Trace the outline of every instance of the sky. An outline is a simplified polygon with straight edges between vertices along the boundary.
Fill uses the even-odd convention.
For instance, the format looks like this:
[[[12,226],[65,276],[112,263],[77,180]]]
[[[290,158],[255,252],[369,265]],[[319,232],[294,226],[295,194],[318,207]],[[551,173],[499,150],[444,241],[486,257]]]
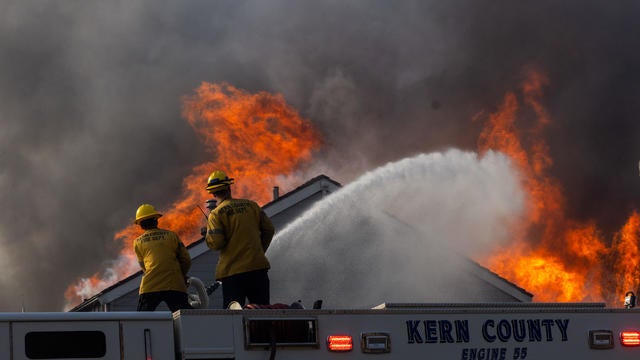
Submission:
[[[322,173],[346,185],[375,167],[407,157],[452,148],[475,150],[481,124],[471,119],[496,110],[506,92],[518,88],[528,67],[544,72],[549,80],[542,99],[553,121],[546,130],[547,140],[554,163],[550,170],[565,186],[569,212],[577,219],[594,219],[605,229],[618,229],[630,210],[638,208],[639,120],[640,72],[633,70],[640,61],[638,3],[576,0],[523,2],[483,0],[317,1],[120,1],[100,2],[0,0],[0,205],[0,287],[0,311],[58,311],[64,306],[64,290],[80,276],[90,276],[119,254],[113,234],[129,224],[141,199],[152,199],[159,208],[173,203],[187,174],[210,156],[182,115],[182,101],[203,82],[225,82],[250,92],[265,91],[282,94],[288,103],[320,130],[325,143],[306,170],[309,178]]]

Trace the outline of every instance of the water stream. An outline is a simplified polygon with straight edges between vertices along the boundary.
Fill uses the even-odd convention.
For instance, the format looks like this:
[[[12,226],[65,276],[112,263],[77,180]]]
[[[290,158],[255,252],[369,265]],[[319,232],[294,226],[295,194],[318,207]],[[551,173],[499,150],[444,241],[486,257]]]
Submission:
[[[469,276],[469,259],[480,259],[509,238],[510,226],[522,211],[524,195],[519,186],[518,178],[507,157],[499,153],[490,152],[481,157],[475,153],[453,149],[443,152],[421,154],[384,165],[369,172],[318,202],[301,216],[277,233],[267,255],[271,262],[272,302],[289,302],[300,299],[309,307],[315,299],[323,299],[325,308],[367,308],[385,302],[418,302],[483,301],[483,295],[475,290]]]

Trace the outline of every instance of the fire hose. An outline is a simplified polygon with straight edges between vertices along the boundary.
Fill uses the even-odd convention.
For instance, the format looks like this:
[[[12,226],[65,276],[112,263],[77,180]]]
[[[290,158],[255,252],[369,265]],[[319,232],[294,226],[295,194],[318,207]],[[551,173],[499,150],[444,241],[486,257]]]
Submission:
[[[188,287],[194,287],[197,293],[198,294],[188,294],[189,299],[189,303],[193,309],[207,308],[209,303],[208,295],[205,287],[203,282],[199,278],[193,277],[189,277],[187,280]]]
[[[193,309],[198,309],[207,308],[209,304],[209,296],[222,284],[220,281],[216,281],[212,284],[206,287],[203,282],[199,278],[195,277],[189,277],[187,280],[188,287],[192,287],[196,289],[196,294],[189,294],[189,303]]]

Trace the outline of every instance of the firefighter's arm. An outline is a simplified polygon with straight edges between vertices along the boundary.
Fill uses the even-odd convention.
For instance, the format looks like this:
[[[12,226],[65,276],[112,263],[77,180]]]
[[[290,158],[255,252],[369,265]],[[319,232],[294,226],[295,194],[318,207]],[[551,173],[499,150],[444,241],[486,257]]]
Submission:
[[[224,229],[221,224],[218,218],[212,213],[210,213],[208,218],[207,227],[207,231],[205,237],[206,242],[208,247],[214,250],[220,250],[227,246],[227,239],[225,235]]]
[[[264,252],[266,252],[270,244],[275,232],[275,229],[273,224],[269,217],[268,217],[264,211],[260,211],[260,234],[262,247]]]

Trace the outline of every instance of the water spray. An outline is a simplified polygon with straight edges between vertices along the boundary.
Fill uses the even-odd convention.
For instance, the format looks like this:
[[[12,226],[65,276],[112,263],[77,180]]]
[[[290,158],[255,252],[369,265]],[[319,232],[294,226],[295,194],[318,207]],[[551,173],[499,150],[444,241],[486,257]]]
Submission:
[[[502,154],[490,152],[481,157],[474,153],[451,150],[443,153],[423,154],[385,165],[368,173],[319,201],[277,233],[267,253],[272,266],[269,277],[279,280],[272,282],[272,297],[277,303],[292,297],[323,298],[330,306],[367,307],[390,301],[439,301],[463,298],[473,301],[481,296],[467,287],[451,285],[465,276],[470,263],[462,255],[486,253],[498,243],[509,239],[505,219],[516,216],[522,211],[524,202],[518,179],[507,158]]]

